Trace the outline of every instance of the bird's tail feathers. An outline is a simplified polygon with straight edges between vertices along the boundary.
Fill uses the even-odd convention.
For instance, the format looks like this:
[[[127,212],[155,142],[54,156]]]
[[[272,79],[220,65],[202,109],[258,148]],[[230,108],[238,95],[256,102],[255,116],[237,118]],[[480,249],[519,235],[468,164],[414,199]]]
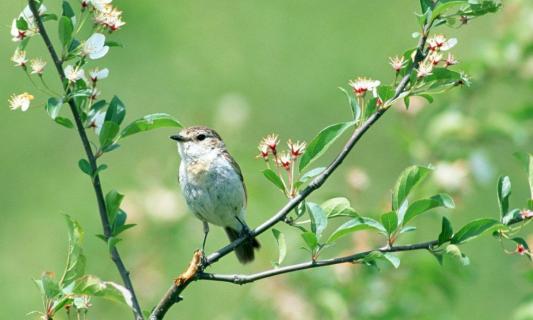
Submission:
[[[255,256],[254,255],[254,249],[259,249],[260,245],[258,241],[254,238],[249,238],[239,245],[239,246],[235,248],[235,252],[238,259],[242,264],[245,264],[253,261]],[[237,239],[243,235],[245,231],[239,232],[229,227],[225,227],[225,230],[231,242],[235,241]]]

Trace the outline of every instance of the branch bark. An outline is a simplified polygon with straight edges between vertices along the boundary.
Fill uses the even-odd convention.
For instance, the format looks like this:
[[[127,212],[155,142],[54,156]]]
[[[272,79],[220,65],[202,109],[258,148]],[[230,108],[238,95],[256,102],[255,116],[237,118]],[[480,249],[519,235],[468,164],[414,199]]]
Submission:
[[[312,193],[323,185],[329,177],[341,164],[364,134],[370,129],[374,123],[378,121],[389,108],[391,104],[405,92],[410,80],[412,74],[426,55],[424,49],[429,32],[432,26],[433,21],[428,20],[422,29],[422,33],[419,39],[413,63],[396,88],[394,96],[384,103],[385,107],[381,108],[373,114],[360,126],[355,130],[341,151],[322,173],[318,176],[303,190],[295,197],[291,199],[288,203],[273,216],[262,224],[251,231],[249,236],[255,237],[266,231],[279,222],[284,220],[286,216]],[[183,299],[179,296],[188,286],[193,281],[198,279],[209,280],[217,280],[202,278],[201,273],[198,276],[182,283],[174,283],[167,291],[150,315],[150,320],[157,320],[162,319],[171,307],[176,303]],[[231,252],[248,237],[242,237],[229,244],[208,256],[201,269],[203,270]],[[307,263],[296,265],[305,269],[312,267]],[[334,264],[328,260],[324,260],[325,265]],[[284,273],[293,271],[289,269]],[[289,266],[281,269],[290,268]]]
[[[61,60],[57,54],[38,12],[37,3],[33,0],[28,0],[29,7],[33,14],[40,33],[47,48],[51,56],[56,69],[63,84],[66,95],[70,94],[67,84]],[[144,319],[129,274],[116,247],[113,247],[110,252],[112,261],[114,262],[119,272],[125,286],[130,291],[132,298],[132,304],[134,316],[136,320],[140,320]],[[79,114],[78,107],[73,99],[69,99],[68,104],[75,122],[77,130],[90,165],[92,172],[96,172],[97,168],[97,162]],[[111,227],[109,221],[104,197],[100,180],[99,174],[95,174],[92,180],[92,184],[96,197],[100,218],[106,240],[112,236]]]

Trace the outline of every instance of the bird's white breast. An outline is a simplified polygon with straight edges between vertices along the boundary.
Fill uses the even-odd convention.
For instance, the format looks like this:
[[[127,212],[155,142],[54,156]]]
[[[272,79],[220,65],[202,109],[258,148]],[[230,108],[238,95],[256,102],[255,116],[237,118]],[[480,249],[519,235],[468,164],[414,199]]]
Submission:
[[[200,219],[219,226],[230,227],[240,231],[241,226],[236,217],[244,217],[245,196],[243,184],[240,177],[226,157],[219,154],[215,154],[206,157],[202,157],[201,160],[183,159],[180,165],[179,176],[182,191],[189,207],[194,214]]]

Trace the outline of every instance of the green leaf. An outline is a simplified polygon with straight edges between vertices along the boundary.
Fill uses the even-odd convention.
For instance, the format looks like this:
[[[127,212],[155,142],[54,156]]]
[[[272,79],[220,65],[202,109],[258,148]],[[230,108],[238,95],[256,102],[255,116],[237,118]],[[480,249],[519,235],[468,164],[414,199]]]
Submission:
[[[57,116],[54,120],[56,123],[60,125],[70,129],[74,127],[74,125],[71,120],[67,118]]]
[[[46,14],[41,15],[41,20],[44,22],[54,20],[52,21],[56,21],[58,20],[58,16],[55,14],[48,14],[44,13]]]
[[[285,193],[285,187],[282,180],[281,179],[273,170],[269,169],[265,169],[263,172],[263,175],[278,188],[284,193]]]
[[[124,303],[131,308],[132,306],[132,296],[128,290],[124,287],[115,283],[107,281],[103,281],[96,277],[92,275],[88,275],[78,280],[75,287],[74,292],[79,295],[86,295],[104,298],[115,302]]]
[[[62,6],[63,11],[62,15],[67,17],[71,18],[75,17],[75,13],[73,9],[68,1],[63,1]]]
[[[427,10],[432,8],[433,4],[433,1],[431,0],[420,0],[421,11],[423,14],[427,12]]]
[[[433,20],[446,11],[450,10],[456,7],[459,7],[463,5],[467,4],[467,0],[460,0],[458,1],[439,2],[435,8],[432,11],[431,19]]]
[[[100,173],[101,172],[107,169],[109,167],[105,164],[101,164],[103,165],[99,165],[96,171],[94,172],[93,177]]]
[[[462,253],[458,246],[454,245],[455,244],[451,244],[446,247],[446,253],[458,259],[463,265],[464,266],[466,266],[470,264],[470,260],[469,259],[466,255]]]
[[[112,144],[119,131],[119,125],[114,122],[110,121],[105,121],[102,127],[99,135],[99,139],[102,150],[103,149]]]
[[[119,210],[122,201],[124,197],[124,195],[119,193],[115,190],[111,190],[106,194],[105,199],[106,205],[106,209],[108,216],[110,224],[114,224],[116,216]]]
[[[63,46],[64,47],[68,46],[72,39],[72,35],[74,28],[72,21],[69,17],[63,16],[59,18],[58,27],[59,27],[58,32],[60,41]]]
[[[424,199],[416,201],[409,206],[406,212],[403,220],[403,224],[407,223],[412,219],[419,215],[428,211],[434,208],[441,207],[450,208],[454,208],[455,206],[453,199],[449,195],[445,194],[437,194],[428,199]]]
[[[273,235],[276,240],[278,248],[278,261],[276,262],[276,266],[279,266],[284,260],[286,256],[287,250],[286,242],[284,234],[278,230],[274,228],[272,230]]]
[[[498,227],[503,226],[499,221],[493,219],[483,218],[482,219],[478,219],[471,222],[464,226],[452,237],[451,242],[453,244],[460,244],[475,238],[488,231],[494,229]]]
[[[119,225],[116,229],[115,227],[114,234],[115,236],[118,235],[123,232],[127,230],[136,226],[136,224],[124,224],[120,226]]]
[[[319,167],[311,170],[302,175],[299,180],[300,182],[304,183],[311,179],[321,174],[327,168],[325,167]]]
[[[327,226],[328,221],[326,214],[322,208],[318,204],[311,202],[306,203],[311,220],[311,229],[313,233],[315,233],[317,240],[321,237],[322,233]]]
[[[503,216],[502,221],[503,224],[508,225],[512,222],[514,222],[522,220],[520,209],[512,209],[514,210],[510,210]]]
[[[115,217],[112,226],[112,230],[114,235],[116,235],[119,233],[118,231],[125,223],[127,219],[127,215],[126,212],[121,209],[118,209],[115,215]]]
[[[352,208],[348,199],[343,197],[333,198],[328,200],[320,205],[324,212],[325,212],[328,219],[336,217],[354,217],[358,216],[354,209]]]
[[[59,98],[52,97],[50,98],[49,98],[46,105],[45,104],[45,108],[47,112],[53,120],[55,120],[59,114],[62,106],[63,104],[63,100]]]
[[[41,276],[40,280],[36,280],[35,283],[36,282],[41,291],[42,295],[48,299],[52,299],[58,296],[61,292],[59,288],[58,284],[53,278],[53,273],[49,272],[44,272]]]
[[[331,234],[326,242],[327,244],[331,244],[340,238],[354,232],[362,230],[367,230],[372,229],[380,231],[382,233],[386,233],[385,227],[375,220],[369,218],[363,217],[358,217],[353,219],[346,222],[340,226]]]
[[[450,221],[445,217],[442,218],[442,223],[441,232],[439,235],[438,240],[438,244],[439,246],[448,241],[452,238],[453,234],[453,229]]]
[[[110,121],[115,123],[119,126],[121,124],[125,117],[126,111],[125,107],[122,101],[116,96],[114,96],[109,104],[109,106],[106,112],[105,121]]]
[[[508,211],[509,209],[509,198],[511,194],[511,182],[509,177],[508,176],[504,176],[499,178],[497,186],[498,188],[497,193],[499,204],[500,212],[502,219]]]
[[[395,89],[391,86],[386,85],[382,85],[377,88],[377,90],[378,96],[381,98],[384,103],[393,97],[395,93]]]
[[[163,127],[174,127],[181,128],[182,126],[180,123],[169,115],[164,113],[157,113],[148,115],[140,119],[136,120],[123,129],[121,133],[121,137],[125,137],[141,132]]]
[[[347,90],[341,87],[338,88],[342,91],[343,91],[346,96],[352,112],[353,118],[354,121],[358,121],[360,119],[361,115],[361,108],[358,103],[353,94]]]
[[[342,134],[346,130],[354,125],[355,125],[355,121],[340,123],[329,126],[321,131],[319,133],[310,143],[307,148],[305,152],[300,160],[299,167],[299,171],[301,172],[311,163],[322,155]]]
[[[22,31],[26,31],[28,28],[28,24],[24,17],[21,17],[16,20],[16,25],[17,29],[21,30]]]
[[[106,40],[105,43],[106,46],[113,47],[119,47],[123,48],[124,46],[124,45],[118,42],[114,41],[110,41]]]
[[[81,171],[90,176],[94,175],[93,174],[91,166],[87,159],[80,159],[78,163],[79,167],[81,170]]]
[[[318,245],[318,240],[315,234],[311,232],[302,232],[301,235],[307,246],[311,252],[313,252],[317,249]]]
[[[108,243],[107,241],[109,251],[112,251],[119,242],[123,240],[122,239],[117,237],[112,236],[108,238]]]
[[[400,264],[400,259],[395,255],[391,253],[384,253],[383,256],[384,259],[391,263],[396,269],[399,268]]]
[[[387,213],[386,213],[381,216],[381,222],[388,234],[390,235],[395,232],[398,226],[398,218],[396,212],[392,211]]]
[[[402,172],[400,177],[397,182],[393,192],[392,201],[392,210],[398,210],[402,205],[414,186],[424,179],[431,169],[427,167],[417,166],[411,166]]]

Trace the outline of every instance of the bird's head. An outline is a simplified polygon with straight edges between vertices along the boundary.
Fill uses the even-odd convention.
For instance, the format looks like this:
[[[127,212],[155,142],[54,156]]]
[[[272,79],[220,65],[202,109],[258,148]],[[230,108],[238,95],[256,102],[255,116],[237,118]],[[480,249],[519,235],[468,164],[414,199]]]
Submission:
[[[178,133],[169,137],[173,140],[177,141],[178,149],[180,155],[183,160],[193,160],[208,156],[211,154],[217,154],[220,150],[226,148],[220,136],[215,130],[202,126],[194,126],[192,127],[184,128]]]

